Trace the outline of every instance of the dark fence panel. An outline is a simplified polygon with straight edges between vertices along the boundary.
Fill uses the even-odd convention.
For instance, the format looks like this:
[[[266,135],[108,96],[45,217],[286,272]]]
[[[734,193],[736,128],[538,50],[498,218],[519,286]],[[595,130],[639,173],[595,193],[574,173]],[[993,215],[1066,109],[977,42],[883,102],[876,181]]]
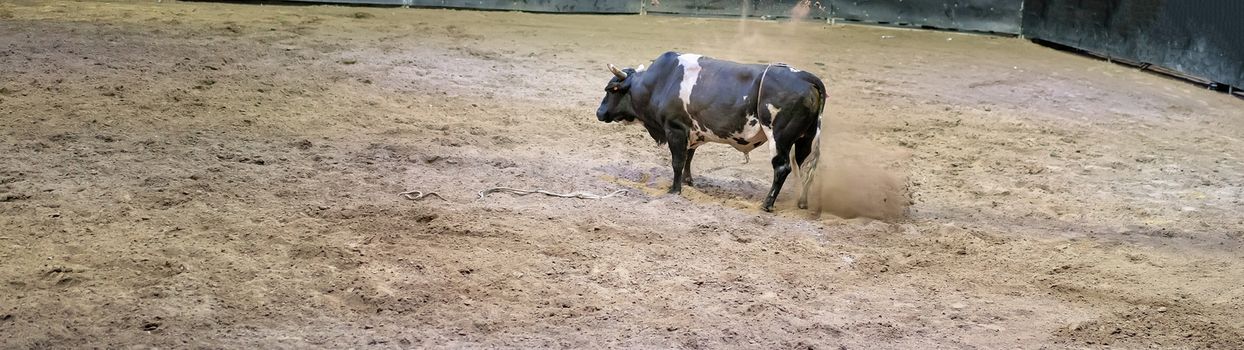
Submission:
[[[386,5],[403,5],[417,7],[461,8],[495,10],[507,10],[537,12],[577,13],[599,13],[636,14],[640,12],[641,2],[636,0],[291,0],[302,2],[345,3]]]
[[[537,12],[590,13],[640,13],[640,2],[632,0],[412,0],[412,6],[426,6],[505,10],[513,10]]]
[[[653,13],[712,16],[741,16],[745,14],[749,16],[791,17],[792,13],[801,1],[797,0],[658,0],[655,5],[650,1],[646,2],[646,12]],[[813,1],[805,6],[808,10],[804,17],[813,18],[828,18],[828,7],[821,4],[827,1]]]
[[[408,2],[404,0],[289,0],[296,2],[319,3],[355,4],[378,5],[388,5],[399,6],[404,5]]]
[[[1023,0],[834,0],[829,2],[834,17],[876,23],[903,25],[1013,34],[1020,34]]]
[[[1235,86],[1244,86],[1244,0],[1202,0],[1198,1],[1158,0],[1026,0],[1024,14],[1024,35],[1113,57],[1157,65],[1188,74]]]

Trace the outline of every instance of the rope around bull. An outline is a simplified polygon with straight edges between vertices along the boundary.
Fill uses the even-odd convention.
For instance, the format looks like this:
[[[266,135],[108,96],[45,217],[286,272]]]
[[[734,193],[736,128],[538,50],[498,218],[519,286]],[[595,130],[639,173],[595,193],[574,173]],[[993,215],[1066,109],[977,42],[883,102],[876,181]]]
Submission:
[[[549,196],[565,198],[594,199],[605,199],[628,193],[628,190],[617,190],[604,196],[586,192],[575,192],[563,194],[539,189],[531,190],[527,190],[504,187],[494,187],[481,191],[477,194],[482,201],[488,194],[499,192],[505,192],[524,196],[535,193],[543,194]]]
[[[606,195],[599,195],[588,192],[574,192],[565,194],[552,192],[540,189],[530,190],[525,190],[506,187],[494,187],[478,192],[479,199],[483,199],[489,194],[499,192],[505,192],[520,195],[525,195],[537,193],[555,197],[568,198],[591,199],[604,199],[627,194],[628,190],[618,190]],[[449,201],[435,192],[426,192],[415,190],[398,193],[410,200],[417,201],[431,197],[435,197],[443,201]]]
[[[760,118],[761,106],[761,94],[763,90],[763,84],[768,72],[773,65],[773,63],[769,63],[766,67],[762,74],[761,78],[758,85],[758,90],[756,96],[756,118]],[[772,123],[772,118],[775,116],[770,116]],[[770,140],[771,143],[776,141]]]
[[[447,201],[447,200],[435,192],[424,192],[415,190],[413,191],[408,191],[400,193],[399,194],[410,200],[414,200],[417,201],[425,198],[431,196],[433,196],[443,201]]]
[[[759,82],[758,89],[756,96],[756,117],[759,118],[760,116],[762,102],[761,98],[762,98],[761,94],[763,90],[763,84],[768,72],[772,67],[776,66],[783,67],[788,66],[787,64],[779,62],[775,62],[767,64],[766,69],[762,72],[762,76]],[[770,116],[771,122],[775,116]],[[776,142],[775,140],[770,142]]]

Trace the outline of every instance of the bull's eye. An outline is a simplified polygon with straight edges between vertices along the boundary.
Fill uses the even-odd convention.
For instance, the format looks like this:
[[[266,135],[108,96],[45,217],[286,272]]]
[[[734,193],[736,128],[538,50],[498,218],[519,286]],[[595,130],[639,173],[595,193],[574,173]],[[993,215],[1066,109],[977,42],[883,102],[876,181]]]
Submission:
[[[616,87],[616,86],[612,88],[612,91],[616,91],[615,92],[619,91],[619,87]]]

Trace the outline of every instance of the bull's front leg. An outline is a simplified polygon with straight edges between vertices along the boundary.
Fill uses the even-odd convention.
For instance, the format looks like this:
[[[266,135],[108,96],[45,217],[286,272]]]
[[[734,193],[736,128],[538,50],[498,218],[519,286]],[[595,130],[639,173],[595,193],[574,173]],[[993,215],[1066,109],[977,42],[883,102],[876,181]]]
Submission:
[[[673,194],[680,194],[682,185],[684,180],[684,173],[688,158],[688,141],[689,133],[687,129],[683,128],[667,128],[667,143],[670,149],[672,166],[674,175],[673,184],[668,193]]]

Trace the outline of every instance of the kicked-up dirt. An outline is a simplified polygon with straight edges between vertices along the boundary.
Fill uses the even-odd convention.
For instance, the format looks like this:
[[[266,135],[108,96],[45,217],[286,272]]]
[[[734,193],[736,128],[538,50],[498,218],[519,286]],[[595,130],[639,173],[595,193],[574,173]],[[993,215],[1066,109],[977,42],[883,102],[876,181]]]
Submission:
[[[857,26],[649,16],[558,15],[417,9],[164,2],[34,2],[0,2],[0,339],[1,348],[531,348],[1244,348],[1244,160],[1244,100],[1130,68],[1040,47],[1020,39]],[[790,185],[772,215],[757,209],[772,176],[765,148],[748,163],[729,146],[704,146],[691,167],[697,183],[681,196],[663,195],[670,181],[668,153],[637,127],[598,123],[593,115],[608,79],[605,63],[636,66],[671,49],[745,62],[785,62],[820,75],[830,86],[819,197],[826,213],[795,209]],[[627,195],[597,200],[475,193],[493,186],[602,193],[625,188]],[[413,202],[397,194],[411,189],[440,194]],[[833,216],[883,216],[899,207],[902,218],[884,221]]]

